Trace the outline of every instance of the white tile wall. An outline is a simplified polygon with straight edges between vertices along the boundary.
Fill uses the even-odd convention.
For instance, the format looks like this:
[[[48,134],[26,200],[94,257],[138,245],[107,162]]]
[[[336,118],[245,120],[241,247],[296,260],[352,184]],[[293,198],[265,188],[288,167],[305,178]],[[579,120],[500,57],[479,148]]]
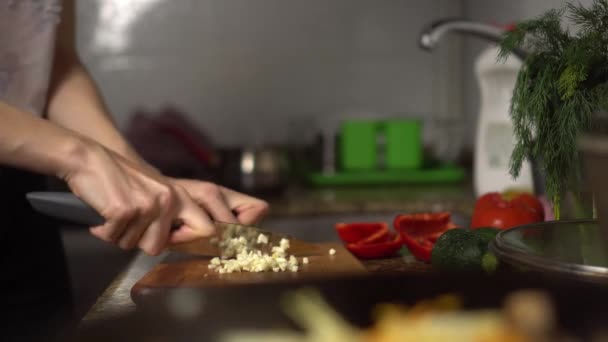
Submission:
[[[417,36],[425,23],[443,16],[460,14],[461,1],[441,0],[424,1],[380,0],[87,0],[78,2],[79,50],[99,84],[112,111],[123,129],[136,108],[143,106],[154,110],[170,102],[184,109],[221,144],[246,144],[256,140],[267,143],[284,142],[302,125],[311,133],[337,116],[353,111],[371,113],[377,116],[456,116],[460,114],[459,67],[452,67],[461,57],[459,44],[447,44],[431,55],[417,47]]]
[[[125,127],[133,111],[140,106],[156,109],[165,104],[175,104],[185,110],[221,144],[245,144],[254,142],[281,143],[298,134],[298,139],[305,139],[318,129],[347,116],[416,116],[428,119],[456,118],[472,129],[475,124],[478,108],[478,90],[473,74],[473,61],[485,44],[473,39],[446,39],[432,55],[417,48],[417,35],[427,22],[441,17],[462,15],[475,20],[498,23],[507,23],[535,16],[550,8],[563,5],[564,0],[435,0],[427,1],[377,0],[87,0],[78,2],[79,46],[82,56],[100,85],[111,108],[121,127]],[[431,142],[444,139],[445,133],[428,124],[425,139]],[[473,135],[463,135],[468,145],[473,143]]]

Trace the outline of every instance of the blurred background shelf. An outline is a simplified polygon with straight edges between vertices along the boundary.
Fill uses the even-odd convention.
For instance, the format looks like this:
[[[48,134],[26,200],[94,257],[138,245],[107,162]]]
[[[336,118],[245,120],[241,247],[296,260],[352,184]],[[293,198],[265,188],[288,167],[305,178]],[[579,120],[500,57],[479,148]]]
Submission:
[[[397,184],[430,184],[462,182],[465,178],[465,169],[454,166],[444,166],[439,168],[425,169],[399,170],[381,170],[354,172],[338,172],[333,174],[313,173],[308,178],[310,183],[317,186],[338,185],[374,185]]]

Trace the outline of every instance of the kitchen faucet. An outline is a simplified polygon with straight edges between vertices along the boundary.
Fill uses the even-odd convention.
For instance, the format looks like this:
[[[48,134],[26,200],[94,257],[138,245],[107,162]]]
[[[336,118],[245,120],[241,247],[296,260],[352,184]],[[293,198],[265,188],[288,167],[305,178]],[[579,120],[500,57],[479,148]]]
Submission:
[[[419,38],[419,43],[422,48],[428,51],[432,50],[446,33],[452,32],[456,32],[475,36],[482,39],[493,42],[498,43],[503,39],[506,30],[502,28],[488,24],[471,21],[466,19],[454,18],[450,19],[442,19],[433,22],[422,31]],[[523,60],[527,55],[523,50],[517,49],[513,52],[516,56]]]

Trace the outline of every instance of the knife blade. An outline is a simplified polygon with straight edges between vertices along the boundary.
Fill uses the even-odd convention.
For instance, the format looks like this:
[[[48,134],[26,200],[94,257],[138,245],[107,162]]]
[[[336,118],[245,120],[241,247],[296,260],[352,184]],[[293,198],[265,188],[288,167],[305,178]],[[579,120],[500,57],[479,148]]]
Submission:
[[[215,233],[211,236],[200,238],[192,241],[169,246],[169,250],[182,253],[205,256],[218,256],[231,257],[234,252],[227,243],[230,239],[244,237],[249,248],[263,251],[270,254],[272,246],[278,246],[283,238],[291,241],[288,253],[296,256],[315,255],[320,253],[318,245],[295,239],[288,235],[273,232],[254,227],[234,223],[214,222],[216,229]],[[99,226],[106,220],[91,207],[72,193],[68,192],[31,192],[26,194],[27,200],[35,210],[45,215],[76,224],[88,226]],[[267,237],[268,243],[258,243],[258,238],[261,234]]]

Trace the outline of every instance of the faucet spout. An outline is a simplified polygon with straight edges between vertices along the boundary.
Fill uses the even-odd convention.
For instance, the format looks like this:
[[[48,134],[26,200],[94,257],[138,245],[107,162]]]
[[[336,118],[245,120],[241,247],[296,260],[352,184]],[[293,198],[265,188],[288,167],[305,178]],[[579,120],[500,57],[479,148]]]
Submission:
[[[443,19],[433,22],[421,32],[419,40],[420,47],[428,51],[432,51],[445,34],[451,32],[457,32],[463,34],[471,35],[491,42],[500,43],[507,31],[501,28],[486,24],[463,19],[451,18],[453,19]],[[524,60],[527,54],[521,50],[515,50],[513,53],[521,59]]]

